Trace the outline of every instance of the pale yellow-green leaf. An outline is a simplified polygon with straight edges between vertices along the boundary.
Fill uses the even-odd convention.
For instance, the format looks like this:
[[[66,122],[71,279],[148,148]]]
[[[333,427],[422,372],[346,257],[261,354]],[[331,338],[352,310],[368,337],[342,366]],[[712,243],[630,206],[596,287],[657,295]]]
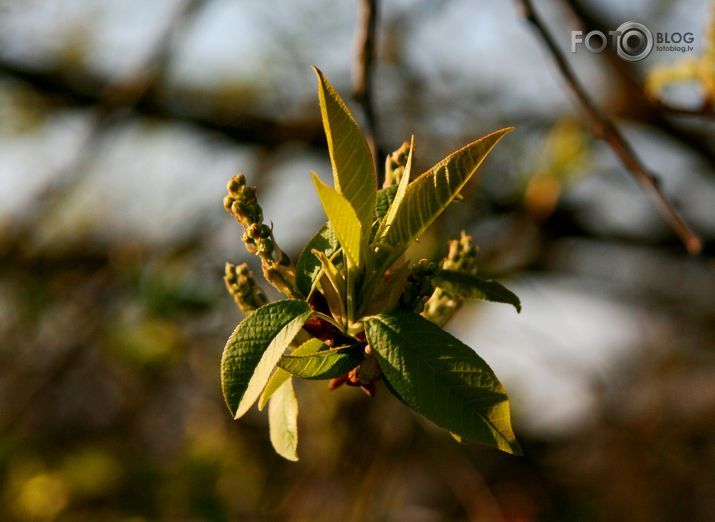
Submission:
[[[298,435],[297,419],[298,415],[298,403],[290,377],[277,389],[270,399],[268,412],[270,440],[277,454],[291,461],[298,461],[297,451]]]
[[[338,322],[342,322],[346,316],[347,288],[345,279],[341,273],[328,257],[322,251],[314,250],[313,254],[317,257],[321,264],[322,268],[319,278],[319,282],[331,313]]]
[[[305,301],[285,300],[264,305],[245,318],[236,328],[226,344],[221,363],[221,381],[223,394],[227,404],[236,420],[246,413],[261,394],[278,360],[305,322],[314,313]]]
[[[320,70],[314,67],[318,80],[320,108],[333,171],[335,189],[348,200],[362,225],[364,233],[369,234],[374,212],[377,186],[373,159],[367,142],[364,135],[344,102]]]
[[[311,173],[314,184],[324,210],[330,222],[331,226],[335,232],[345,253],[348,257],[352,265],[358,268],[362,266],[362,259],[364,255],[364,241],[361,223],[352,207],[346,198],[335,190],[324,183],[315,173]]]
[[[291,375],[280,367],[276,367],[275,371],[264,388],[258,403],[258,410],[262,411],[272,395]],[[307,355],[317,352],[323,348],[324,344],[321,340],[313,338],[305,342],[300,346],[291,352],[291,355]]]
[[[382,241],[391,247],[393,256],[399,255],[412,240],[420,236],[425,230],[446,208],[458,195],[499,140],[513,128],[506,128],[491,133],[451,154],[414,180],[407,187],[402,202],[396,210],[394,218],[383,234]]]
[[[414,136],[412,136],[408,156],[403,173],[394,198],[384,218],[380,224],[376,237],[378,241],[382,238],[386,230],[390,228],[390,226],[394,220],[398,210],[404,199],[405,195],[411,176],[414,146]]]

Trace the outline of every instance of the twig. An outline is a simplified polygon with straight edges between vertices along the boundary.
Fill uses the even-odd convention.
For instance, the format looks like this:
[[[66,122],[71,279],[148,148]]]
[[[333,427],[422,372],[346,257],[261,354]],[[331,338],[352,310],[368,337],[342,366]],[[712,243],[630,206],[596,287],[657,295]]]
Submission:
[[[353,97],[361,105],[366,119],[368,142],[378,163],[383,154],[378,145],[377,132],[377,118],[374,104],[373,91],[373,79],[376,42],[376,30],[378,14],[378,0],[360,0],[360,10],[357,29],[357,50],[353,70],[354,81],[353,86]]]
[[[700,239],[691,229],[663,193],[656,178],[647,170],[635,153],[632,147],[612,121],[597,107],[577,78],[540,17],[535,11],[531,0],[516,0],[521,8],[523,15],[539,33],[572,93],[577,99],[590,124],[593,134],[608,144],[634,178],[651,196],[672,228],[679,237],[690,254],[695,255],[699,253],[702,247],[702,243]]]

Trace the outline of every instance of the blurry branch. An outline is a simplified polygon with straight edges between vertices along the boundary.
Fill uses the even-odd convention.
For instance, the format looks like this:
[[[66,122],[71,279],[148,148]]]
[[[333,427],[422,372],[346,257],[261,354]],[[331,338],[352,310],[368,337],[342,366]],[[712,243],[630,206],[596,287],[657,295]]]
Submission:
[[[697,108],[689,108],[677,106],[654,99],[646,94],[645,85],[635,75],[631,64],[620,59],[613,51],[611,47],[606,47],[604,54],[609,58],[610,64],[613,68],[626,83],[632,93],[636,95],[646,106],[646,116],[651,123],[661,128],[690,149],[697,153],[715,167],[715,153],[712,149],[711,144],[698,133],[673,123],[667,116],[700,117],[705,120],[715,117],[715,113],[708,112],[705,104]],[[606,33],[612,25],[595,11],[587,7],[579,0],[563,0],[576,18],[576,23],[587,31],[598,30]]]
[[[125,107],[140,115],[189,123],[210,131],[216,131],[235,141],[273,147],[292,141],[300,141],[316,147],[324,146],[319,119],[315,119],[286,122],[267,118],[235,113],[209,114],[201,114],[170,106],[163,95],[154,84],[147,87],[145,94],[133,105]],[[77,76],[71,79],[59,71],[37,71],[0,59],[0,73],[23,82],[43,95],[50,95],[65,103],[93,107],[102,102],[102,89],[100,83],[96,78]]]
[[[122,82],[126,87],[102,87],[102,83],[99,79],[82,73],[68,74],[58,70],[42,71],[34,70],[0,58],[0,73],[24,83],[42,95],[52,97],[63,103],[94,107],[100,105],[105,111],[108,103],[115,111],[123,108],[145,116],[189,123],[210,131],[216,131],[235,141],[273,147],[292,141],[300,141],[316,147],[324,146],[319,119],[283,121],[236,112],[206,113],[193,112],[182,107],[173,106],[157,86],[159,77],[156,69],[151,75],[158,80],[151,82],[141,82],[143,86],[141,94]],[[118,91],[125,91],[127,96],[116,96]],[[134,103],[128,103],[130,98],[129,93],[133,93]]]
[[[52,182],[42,190],[37,200],[41,202],[30,220],[24,224],[26,228],[33,229],[36,224],[47,218],[89,171],[88,166],[105,131],[121,113],[121,109],[136,105],[146,94],[158,77],[168,58],[174,33],[202,3],[198,0],[187,0],[178,7],[157,36],[149,51],[129,73],[122,74],[110,79],[102,89],[96,101],[97,107],[93,113],[83,141],[79,146],[75,158],[64,167],[61,176],[51,176]]]
[[[373,78],[376,49],[376,30],[378,14],[378,0],[360,0],[360,10],[357,29],[357,50],[353,70],[354,81],[353,90],[353,97],[361,104],[366,120],[368,141],[378,165],[383,155],[377,136],[377,120],[373,92]]]
[[[541,19],[534,9],[531,0],[517,0],[522,10],[523,15],[539,33],[572,93],[577,99],[588,120],[594,135],[603,140],[608,144],[637,182],[651,195],[671,227],[680,238],[690,254],[694,255],[699,253],[702,247],[701,240],[690,228],[663,193],[656,178],[648,172],[620,131],[606,115],[600,111],[579,81]]]

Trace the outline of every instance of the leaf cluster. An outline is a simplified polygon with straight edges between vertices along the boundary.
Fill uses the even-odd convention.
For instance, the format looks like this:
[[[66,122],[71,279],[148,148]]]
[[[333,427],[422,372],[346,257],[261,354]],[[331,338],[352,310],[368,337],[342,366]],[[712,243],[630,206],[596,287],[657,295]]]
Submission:
[[[297,401],[291,379],[330,380],[331,389],[344,383],[356,386],[373,396],[379,380],[400,400],[461,440],[480,442],[510,453],[520,453],[510,422],[509,400],[502,385],[484,359],[439,326],[449,317],[435,318],[423,305],[429,300],[449,299],[454,304],[466,299],[484,299],[511,304],[520,311],[519,299],[499,283],[477,277],[474,270],[459,270],[460,263],[408,263],[404,252],[458,196],[496,144],[511,128],[498,130],[459,149],[423,173],[413,175],[414,138],[387,161],[394,184],[378,190],[373,159],[365,137],[343,100],[317,68],[320,107],[333,173],[333,187],[326,184],[313,172],[313,183],[328,220],[310,240],[293,266],[285,256],[277,266],[272,259],[264,259],[264,272],[281,269],[280,288],[290,299],[244,308],[248,312],[227,341],[221,364],[221,384],[226,403],[234,418],[240,418],[257,402],[260,410],[268,404],[271,440],[276,451],[287,459],[297,460]],[[244,178],[229,184],[229,209],[245,227],[256,226],[247,209],[262,218],[252,190],[248,206],[235,186],[244,187]],[[247,279],[242,290],[234,277],[226,282],[233,296],[253,291],[255,284]],[[243,298],[240,303],[262,302]]]

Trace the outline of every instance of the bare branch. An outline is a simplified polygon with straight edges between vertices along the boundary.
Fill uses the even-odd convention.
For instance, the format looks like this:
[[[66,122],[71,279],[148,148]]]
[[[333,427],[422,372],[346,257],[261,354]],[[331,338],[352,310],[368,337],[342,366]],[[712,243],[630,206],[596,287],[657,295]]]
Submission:
[[[697,255],[703,246],[701,240],[690,228],[661,190],[657,178],[647,171],[630,144],[614,124],[596,105],[581,84],[540,17],[535,11],[531,0],[517,0],[523,15],[538,32],[572,93],[576,98],[590,125],[594,135],[607,143],[633,177],[651,196],[674,231],[679,237],[690,254]]]
[[[377,137],[377,118],[374,104],[373,91],[373,78],[376,49],[376,30],[378,15],[378,0],[360,0],[360,8],[357,31],[357,50],[353,70],[354,83],[353,88],[353,96],[360,104],[366,117],[368,142],[375,158],[378,162],[382,155]]]

